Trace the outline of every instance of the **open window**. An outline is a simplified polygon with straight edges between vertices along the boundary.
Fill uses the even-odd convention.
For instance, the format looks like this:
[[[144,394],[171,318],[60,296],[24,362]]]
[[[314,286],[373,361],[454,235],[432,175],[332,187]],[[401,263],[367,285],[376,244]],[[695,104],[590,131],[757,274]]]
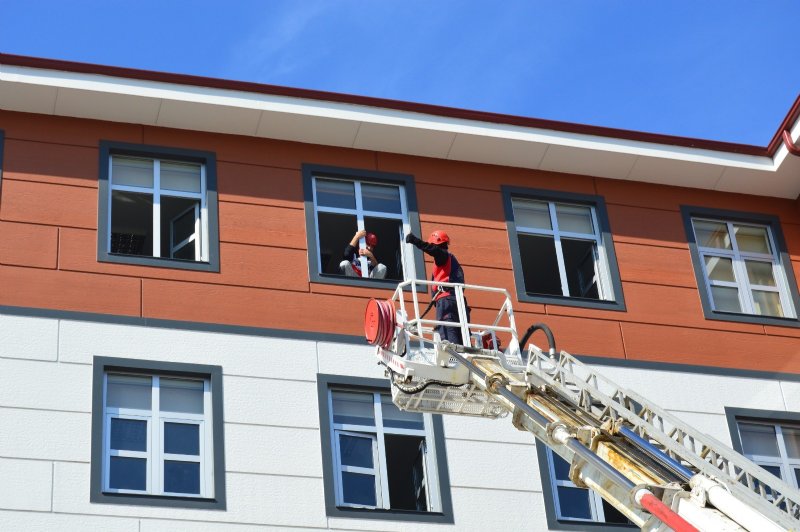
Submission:
[[[504,187],[505,206],[518,295],[521,301],[533,301],[578,306],[624,310],[620,281],[603,202],[601,198],[548,191],[537,191]]]
[[[309,248],[310,276],[313,281],[346,284],[382,279],[393,284],[405,278],[408,269],[423,268],[420,255],[404,241],[404,236],[410,232],[419,233],[419,224],[413,194],[413,183],[408,176],[304,165],[304,182],[306,189],[306,210]],[[362,229],[376,235],[378,244],[371,249],[375,262],[360,254],[358,250],[367,248],[366,239],[362,237],[352,249],[348,246],[356,233]]]
[[[405,517],[414,520],[448,522],[445,512],[449,512],[449,497],[442,487],[447,481],[442,445],[431,415],[402,411],[393,404],[387,390],[343,384],[342,381],[366,380],[320,376],[320,410],[325,470],[326,499],[329,516],[356,515],[360,517],[401,519]]]
[[[155,148],[103,143],[101,149],[101,163],[98,258],[104,261],[218,271],[218,259],[216,185],[213,154],[163,149],[154,153]]]

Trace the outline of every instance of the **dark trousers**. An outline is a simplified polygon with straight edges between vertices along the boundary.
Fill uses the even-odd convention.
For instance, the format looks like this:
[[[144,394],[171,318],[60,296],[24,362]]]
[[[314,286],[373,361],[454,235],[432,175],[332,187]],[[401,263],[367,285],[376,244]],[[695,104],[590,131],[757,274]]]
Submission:
[[[446,296],[436,300],[435,304],[437,321],[453,322],[458,323],[459,319],[456,298],[453,296]],[[459,327],[455,327],[439,325],[435,328],[442,340],[447,340],[453,343],[458,344],[469,345],[469,341],[464,341]],[[465,300],[467,320],[470,321],[470,309]]]

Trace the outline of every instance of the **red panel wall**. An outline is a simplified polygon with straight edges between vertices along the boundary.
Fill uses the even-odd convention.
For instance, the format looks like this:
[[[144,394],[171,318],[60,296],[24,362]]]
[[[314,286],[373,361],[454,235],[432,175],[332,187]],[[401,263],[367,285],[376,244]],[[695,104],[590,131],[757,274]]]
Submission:
[[[453,250],[465,267],[468,282],[515,289],[500,188],[505,185],[602,195],[607,205],[628,311],[619,312],[517,302],[517,322],[522,328],[537,320],[551,324],[562,348],[578,354],[800,373],[800,329],[705,320],[703,314],[679,210],[681,203],[779,216],[796,273],[800,273],[800,208],[793,201],[407,156],[244,137],[0,111],[0,129],[5,130],[4,169],[0,201],[0,304],[225,324],[361,335],[364,304],[369,297],[388,297],[389,291],[309,283],[301,163],[308,163],[404,173],[414,175],[423,234],[442,227],[454,240]],[[96,262],[98,147],[100,139],[214,151],[217,155],[221,262],[219,274]],[[469,298],[477,317],[490,315],[487,298],[476,293]]]

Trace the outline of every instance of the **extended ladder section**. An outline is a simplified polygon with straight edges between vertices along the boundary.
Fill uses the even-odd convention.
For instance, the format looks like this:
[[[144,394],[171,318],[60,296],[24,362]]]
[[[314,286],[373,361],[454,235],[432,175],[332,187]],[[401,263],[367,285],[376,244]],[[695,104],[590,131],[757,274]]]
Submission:
[[[376,354],[391,380],[393,402],[403,410],[496,418],[510,415],[513,426],[530,432],[570,464],[570,478],[576,485],[594,490],[643,530],[748,530],[753,532],[800,529],[800,492],[715,439],[690,426],[634,392],[617,385],[564,351],[558,352],[550,330],[543,324],[533,325],[519,342],[510,296],[504,289],[443,283],[452,288],[459,312],[458,323],[429,320],[420,311],[420,297],[431,283],[426,281],[401,282],[391,300],[369,302],[365,319],[366,338],[377,347]],[[483,312],[484,322],[467,322],[465,290],[485,308],[491,303],[499,309],[494,316]],[[456,326],[466,341],[464,346],[440,340],[437,327]],[[520,347],[538,329],[547,334],[549,345],[547,353],[532,344],[525,352]]]

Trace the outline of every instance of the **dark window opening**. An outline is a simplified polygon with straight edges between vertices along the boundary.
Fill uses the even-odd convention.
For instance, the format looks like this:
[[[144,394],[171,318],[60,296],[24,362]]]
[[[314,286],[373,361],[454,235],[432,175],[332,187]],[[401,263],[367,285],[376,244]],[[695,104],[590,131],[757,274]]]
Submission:
[[[398,220],[369,217],[364,218],[366,230],[375,234],[378,239],[378,245],[375,249],[374,254],[378,262],[385,265],[387,269],[386,279],[399,280],[403,280],[400,246],[400,233],[402,226],[402,222]]]
[[[563,295],[556,254],[554,240],[548,237],[519,234],[519,245],[524,279],[525,289],[528,294],[534,294]]]
[[[332,275],[342,275],[339,265],[344,258],[343,253],[358,229],[355,215],[321,212],[317,212],[317,218],[319,237],[319,248],[321,273]],[[373,217],[364,217],[366,230],[375,234],[378,239],[378,246],[374,249],[374,254],[378,262],[385,265],[387,269],[386,279],[402,280],[402,265],[400,247],[400,232],[402,225],[402,221]]]
[[[111,238],[111,253],[152,256],[153,244],[153,196],[148,194],[118,191],[112,191]]]
[[[387,469],[391,509],[421,511],[428,511],[424,462],[424,438],[417,436],[403,436],[386,434],[385,439]]]
[[[318,212],[319,245],[321,273],[340,275],[339,265],[343,258],[343,252],[357,230],[356,215],[339,214],[323,212]]]

